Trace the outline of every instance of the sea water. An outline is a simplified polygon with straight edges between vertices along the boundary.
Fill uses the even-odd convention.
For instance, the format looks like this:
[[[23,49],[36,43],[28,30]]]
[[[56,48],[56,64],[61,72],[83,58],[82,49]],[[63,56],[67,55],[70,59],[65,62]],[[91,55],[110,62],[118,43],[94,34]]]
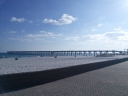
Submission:
[[[36,55],[23,55],[13,54],[9,54],[5,52],[1,53],[3,52],[0,53],[0,58],[14,58],[27,57],[36,57]]]
[[[41,55],[33,54],[28,55],[24,54],[9,54],[5,52],[3,54],[1,51],[0,56],[0,58],[14,58],[27,57],[35,57],[39,56],[44,57],[51,57],[51,55],[49,54],[45,54]],[[90,56],[94,57],[94,54],[88,55],[90,54],[83,55],[85,54],[78,55],[80,54],[76,54],[76,56],[88,56],[86,57]],[[70,54],[66,55],[62,54],[64,55],[60,54],[62,55],[58,54],[56,55],[59,56],[70,56],[72,55]],[[75,56],[75,54],[74,54],[71,56]]]

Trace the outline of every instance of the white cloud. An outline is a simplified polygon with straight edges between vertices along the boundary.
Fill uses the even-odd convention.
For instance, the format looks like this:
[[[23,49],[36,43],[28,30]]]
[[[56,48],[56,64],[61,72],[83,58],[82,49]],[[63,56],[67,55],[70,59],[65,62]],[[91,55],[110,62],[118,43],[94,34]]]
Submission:
[[[33,21],[29,21],[29,23],[33,23]]]
[[[14,34],[17,32],[15,31],[9,31],[9,33]]]
[[[104,24],[99,23],[101,24],[96,25],[99,27],[103,25]]]
[[[96,31],[98,29],[93,28],[92,31]]]
[[[45,33],[45,31],[40,31],[40,33]]]
[[[22,41],[26,41],[30,42],[30,41],[32,42],[35,41],[33,42],[38,41],[48,42],[48,39],[52,38],[56,38],[57,39],[61,36],[63,35],[61,34],[56,34],[51,32],[41,31],[37,34],[28,34],[24,36],[16,36],[9,38],[9,40],[13,40]],[[24,31],[26,30],[21,30]]]
[[[24,18],[20,18],[12,17],[11,20],[13,22],[17,21],[18,22],[24,22],[26,20]]]
[[[11,40],[16,40],[16,38],[8,38]]]
[[[29,42],[33,40],[29,38],[16,37],[17,38],[9,38],[9,40],[13,40],[20,41],[25,41]]]
[[[117,31],[113,32],[108,32],[101,34],[89,34],[82,37],[85,38],[81,41],[87,44],[90,44],[90,46],[93,45],[97,48],[99,45],[99,49],[101,46],[101,48],[112,49],[123,49],[128,47],[128,42],[127,44],[128,40],[128,32],[120,31],[117,32]]]
[[[31,38],[42,37],[57,37],[63,35],[61,34],[55,34],[51,32],[40,31],[40,33],[38,34],[29,34],[24,37],[28,37]]]
[[[29,34],[24,37],[27,37],[32,38],[39,37],[43,36],[43,34]]]
[[[121,30],[120,26],[119,28],[115,28],[113,29],[118,31]]]
[[[25,32],[25,30],[22,30],[22,32]]]
[[[114,41],[123,40],[128,40],[128,32],[118,31],[120,32],[107,32],[103,34],[89,34],[82,37],[86,38],[86,40],[95,40],[93,41],[98,40],[102,42],[105,40],[116,40]]]
[[[63,40],[78,40],[80,38],[77,36],[73,37],[67,37]]]
[[[4,32],[5,33],[15,34],[17,32],[13,30],[6,30],[8,31]]]
[[[111,39],[115,40],[120,38],[121,37],[125,37],[123,36],[128,35],[127,32],[123,32],[119,31],[121,32],[108,32],[104,34],[105,36],[110,38]]]
[[[61,20],[60,18],[57,22],[57,20],[49,19],[44,19],[43,22],[45,23],[49,23],[55,25],[60,25],[67,24],[71,24],[72,22],[77,20],[77,18],[72,17],[72,16],[67,14],[63,14]]]

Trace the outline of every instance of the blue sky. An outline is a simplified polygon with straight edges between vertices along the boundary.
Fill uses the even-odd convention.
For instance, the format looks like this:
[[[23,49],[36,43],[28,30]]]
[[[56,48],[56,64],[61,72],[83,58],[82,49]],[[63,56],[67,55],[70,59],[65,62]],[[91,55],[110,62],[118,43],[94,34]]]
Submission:
[[[123,50],[128,48],[128,1],[126,0],[0,0],[0,52],[12,51],[23,51],[25,50],[30,51],[59,50],[107,50],[105,49],[112,50]]]

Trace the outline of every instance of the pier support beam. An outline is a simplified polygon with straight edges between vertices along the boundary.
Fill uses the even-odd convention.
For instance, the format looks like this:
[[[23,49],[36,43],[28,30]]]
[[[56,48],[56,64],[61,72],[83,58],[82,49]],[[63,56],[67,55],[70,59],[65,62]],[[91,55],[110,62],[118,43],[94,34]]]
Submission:
[[[54,56],[55,55],[53,50],[51,53],[51,56]]]

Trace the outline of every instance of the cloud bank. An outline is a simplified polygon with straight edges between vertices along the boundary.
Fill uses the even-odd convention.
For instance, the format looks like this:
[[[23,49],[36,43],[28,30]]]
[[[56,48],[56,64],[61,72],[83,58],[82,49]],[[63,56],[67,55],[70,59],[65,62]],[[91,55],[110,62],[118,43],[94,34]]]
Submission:
[[[102,48],[111,49],[121,49],[128,48],[128,42],[127,44],[128,40],[128,32],[122,31],[117,31],[119,32],[115,31],[116,32],[108,32],[101,34],[88,34],[84,36],[82,36],[83,38],[82,42],[79,43],[83,43],[90,44],[90,47],[92,44],[93,47],[97,47],[98,48],[99,46],[99,50],[102,46]]]
[[[87,40],[90,41],[88,40],[94,41],[92,40],[96,41],[99,41],[104,42],[106,40],[110,40],[108,41],[112,40],[117,41],[122,41],[127,40],[128,42],[128,32],[121,31],[119,32],[107,32],[103,34],[89,34],[82,37],[87,39],[85,40]]]
[[[55,34],[51,32],[40,31],[40,33],[38,34],[28,34],[24,37],[30,38],[43,37],[57,37],[63,35],[61,34]]]
[[[24,36],[21,36],[8,38],[9,40],[13,40],[24,41],[29,41],[27,42],[36,41],[45,41],[46,37],[47,39],[50,38],[48,39],[52,38],[56,38],[62,36],[62,34],[56,34],[51,32],[41,31],[37,34],[28,34]],[[46,40],[46,42],[47,42],[47,41]]]

